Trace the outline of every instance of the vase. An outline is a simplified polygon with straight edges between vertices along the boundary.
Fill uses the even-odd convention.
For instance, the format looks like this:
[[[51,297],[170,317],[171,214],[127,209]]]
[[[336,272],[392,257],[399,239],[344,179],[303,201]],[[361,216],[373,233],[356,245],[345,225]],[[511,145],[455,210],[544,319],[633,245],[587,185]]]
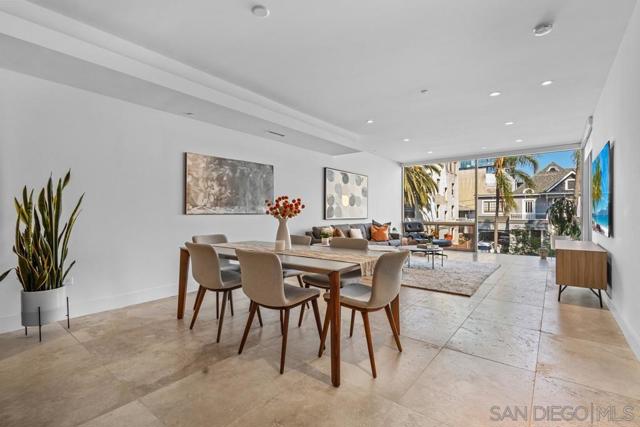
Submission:
[[[22,291],[21,296],[21,320],[23,326],[34,326],[43,325],[63,319],[66,315],[66,286],[44,291],[38,291],[28,292]]]
[[[288,219],[286,218],[278,218],[279,224],[276,236],[276,240],[281,240],[285,242],[285,250],[291,250],[291,240],[289,231],[287,223]]]

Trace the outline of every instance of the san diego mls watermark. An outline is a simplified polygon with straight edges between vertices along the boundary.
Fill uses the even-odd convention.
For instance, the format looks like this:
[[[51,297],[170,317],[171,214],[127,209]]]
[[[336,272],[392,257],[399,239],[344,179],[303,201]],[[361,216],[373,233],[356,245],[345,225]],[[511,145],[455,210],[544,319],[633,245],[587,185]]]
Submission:
[[[640,421],[640,408],[629,405],[623,406],[610,405],[608,406],[591,403],[589,406],[581,405],[577,406],[565,405],[550,405],[520,406],[515,405],[501,406],[492,406],[490,409],[490,420],[495,422],[508,421],[526,421],[530,419],[534,421],[561,422],[566,422],[573,421],[589,423],[594,422],[628,422],[636,420]]]

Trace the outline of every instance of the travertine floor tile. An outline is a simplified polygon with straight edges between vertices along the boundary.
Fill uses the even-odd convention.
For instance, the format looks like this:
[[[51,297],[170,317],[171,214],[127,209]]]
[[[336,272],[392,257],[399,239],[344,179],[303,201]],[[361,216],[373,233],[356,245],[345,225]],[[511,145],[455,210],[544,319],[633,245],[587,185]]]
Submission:
[[[429,365],[415,383],[400,400],[400,404],[453,426],[478,426],[485,427],[491,425],[502,426],[511,425],[526,426],[528,421],[508,422],[491,421],[491,408],[495,406],[503,408],[509,405],[529,406],[533,388],[534,373],[451,350],[444,349]]]
[[[562,305],[557,306],[545,307],[542,323],[542,330],[545,332],[598,342],[601,343],[621,346],[626,347],[626,340],[610,311],[597,308],[589,308],[572,305]]]
[[[539,331],[502,324],[470,319],[464,322],[462,326],[448,342],[446,347],[456,350],[531,371],[535,371],[539,337]]]
[[[108,427],[119,426],[152,427],[162,427],[165,425],[137,400],[132,402],[120,407],[80,425],[79,427]]]
[[[536,330],[540,330],[542,314],[542,308],[526,304],[519,304],[487,298],[486,297],[470,315],[470,319],[487,321],[529,329]]]
[[[538,362],[538,372],[545,376],[562,379],[612,393],[622,393],[636,399],[640,399],[640,363],[630,349],[626,348],[563,336],[542,333],[541,338]]]

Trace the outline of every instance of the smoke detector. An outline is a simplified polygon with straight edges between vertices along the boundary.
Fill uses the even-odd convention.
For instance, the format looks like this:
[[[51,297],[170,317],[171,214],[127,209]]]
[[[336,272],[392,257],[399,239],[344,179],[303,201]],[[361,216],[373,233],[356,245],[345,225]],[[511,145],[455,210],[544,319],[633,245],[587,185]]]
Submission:
[[[551,23],[542,23],[538,25],[533,29],[534,36],[539,37],[541,37],[549,34],[553,29],[553,24]]]

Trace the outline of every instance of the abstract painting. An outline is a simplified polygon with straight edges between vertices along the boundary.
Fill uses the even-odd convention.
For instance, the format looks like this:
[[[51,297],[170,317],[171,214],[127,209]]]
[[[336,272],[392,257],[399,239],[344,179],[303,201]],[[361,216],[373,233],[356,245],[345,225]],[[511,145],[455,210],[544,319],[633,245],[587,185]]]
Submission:
[[[270,165],[191,153],[185,153],[185,214],[191,215],[206,214],[265,214],[265,200],[273,200],[274,194],[274,167]]]
[[[591,176],[592,226],[593,230],[602,234],[608,237],[612,236],[612,189],[611,185],[612,173],[611,143],[607,142],[596,158],[592,161]]]
[[[324,168],[324,219],[362,219],[368,217],[368,176],[329,168]]]

